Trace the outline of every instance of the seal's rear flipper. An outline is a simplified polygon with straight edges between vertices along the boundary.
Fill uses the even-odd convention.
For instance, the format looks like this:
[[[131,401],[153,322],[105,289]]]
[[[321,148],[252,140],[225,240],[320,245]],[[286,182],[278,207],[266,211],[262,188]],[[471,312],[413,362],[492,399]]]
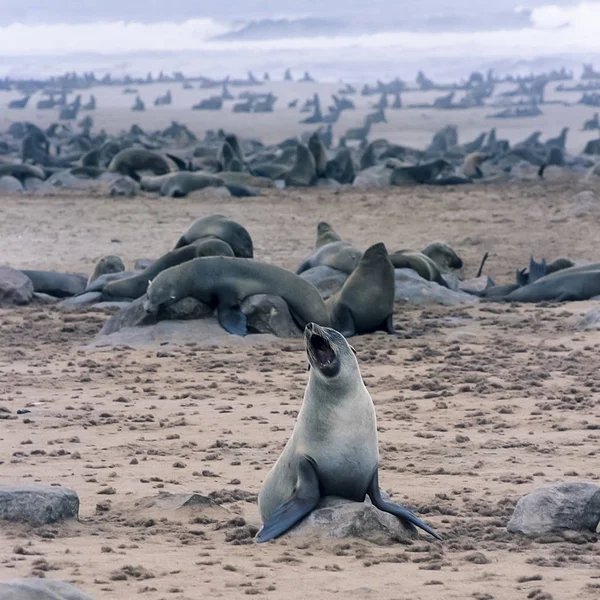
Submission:
[[[530,257],[529,272],[529,278],[528,282],[531,283],[545,276],[547,271],[547,265],[545,257],[542,260],[540,264],[536,262],[533,257]]]
[[[219,306],[217,310],[217,317],[220,324],[225,330],[234,335],[244,336],[248,333],[247,326],[247,317],[239,308]]]
[[[275,539],[286,532],[311,512],[317,505],[320,499],[320,493],[318,477],[314,466],[307,457],[301,456],[298,461],[298,475],[295,492],[292,498],[278,507],[257,535],[257,541],[260,543]]]
[[[367,493],[373,505],[380,510],[394,515],[412,525],[420,528],[439,540],[443,540],[439,534],[410,511],[404,507],[384,500],[381,495],[378,479],[378,471],[376,470],[367,490]]]

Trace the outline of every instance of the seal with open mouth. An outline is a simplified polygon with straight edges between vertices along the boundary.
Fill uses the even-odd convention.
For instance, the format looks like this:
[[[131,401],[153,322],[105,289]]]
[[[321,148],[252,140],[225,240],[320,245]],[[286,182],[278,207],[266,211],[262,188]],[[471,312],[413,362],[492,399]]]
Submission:
[[[383,499],[378,482],[378,447],[376,417],[372,399],[363,382],[355,353],[344,337],[335,330],[310,323],[305,327],[305,344],[310,367],[309,380],[294,430],[283,451],[263,483],[258,500],[263,526],[257,537],[258,542],[265,542],[281,536],[316,508],[322,497],[335,496],[362,503],[368,495],[373,505],[382,511],[395,515],[411,528],[418,527],[440,540],[441,538],[434,530],[406,508]]]

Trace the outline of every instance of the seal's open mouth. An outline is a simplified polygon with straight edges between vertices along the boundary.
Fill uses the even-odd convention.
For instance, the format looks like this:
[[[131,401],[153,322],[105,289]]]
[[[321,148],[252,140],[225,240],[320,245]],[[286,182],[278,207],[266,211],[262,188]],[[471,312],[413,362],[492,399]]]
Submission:
[[[321,367],[329,366],[335,359],[335,353],[328,341],[318,334],[313,334],[310,339],[310,346],[314,357]]]

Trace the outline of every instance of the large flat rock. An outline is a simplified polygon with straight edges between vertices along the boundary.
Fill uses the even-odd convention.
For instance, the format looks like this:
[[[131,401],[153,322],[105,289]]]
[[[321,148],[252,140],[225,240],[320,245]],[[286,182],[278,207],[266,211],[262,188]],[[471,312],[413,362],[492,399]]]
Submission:
[[[70,584],[55,580],[34,578],[25,578],[0,582],[0,600],[95,600],[90,596]]]
[[[12,484],[0,485],[0,520],[5,520],[40,525],[50,524],[65,519],[78,517],[79,507],[79,498],[75,491],[62,487]]]

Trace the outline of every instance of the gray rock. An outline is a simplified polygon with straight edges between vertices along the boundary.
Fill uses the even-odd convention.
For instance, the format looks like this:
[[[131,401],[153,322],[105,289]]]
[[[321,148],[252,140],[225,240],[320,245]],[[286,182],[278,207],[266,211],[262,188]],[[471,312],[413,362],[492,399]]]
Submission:
[[[511,533],[519,533],[529,536],[535,536],[563,530],[569,530],[595,532],[600,533],[600,487],[592,484],[580,482],[560,482],[541,487],[519,499],[514,512],[507,526],[507,530]]]
[[[244,337],[231,335],[222,328],[215,317],[206,317],[208,318],[183,321],[161,321],[152,325],[132,327],[125,327],[108,335],[100,334],[85,347],[91,349],[113,347],[137,347],[163,349],[169,346],[178,347],[193,343],[199,348],[205,348],[216,346],[250,347],[261,345],[272,345],[278,338],[267,334],[250,334]]]
[[[320,188],[337,189],[341,188],[342,184],[335,180],[330,178],[319,178],[316,182],[316,187]]]
[[[39,189],[48,191],[56,188],[79,189],[98,187],[97,182],[93,180],[81,179],[75,176],[65,169],[52,174]]]
[[[395,300],[399,302],[404,302],[420,306],[427,304],[439,304],[447,306],[453,306],[478,302],[478,298],[461,291],[455,291],[445,288],[434,282],[427,281],[420,277],[416,272],[411,269],[395,269],[395,279],[396,285]]]
[[[26,191],[34,191],[32,192],[43,190],[45,189],[45,181],[41,179],[34,177],[29,177],[24,179],[23,186]]]
[[[569,212],[574,216],[584,216],[592,213],[596,213],[600,211],[600,200],[595,193],[589,190],[588,190],[577,193],[573,198]]]
[[[30,303],[33,298],[34,290],[32,281],[18,270],[5,266],[0,266],[0,305],[24,305]]]
[[[134,197],[140,194],[140,185],[130,177],[124,176],[113,181],[110,186],[109,190],[110,196],[123,197]]]
[[[417,534],[407,527],[396,517],[388,513],[383,512],[373,506],[369,501],[361,502],[354,502],[335,497],[324,497],[316,509],[305,519],[289,532],[290,537],[316,537],[330,539],[359,538],[382,546],[395,544],[399,542],[408,544],[417,538]]]
[[[157,323],[157,315],[146,312],[143,306],[146,296],[145,295],[130,303],[108,319],[100,331],[100,335],[109,335],[121,330],[121,329],[153,324]]]
[[[215,508],[219,506],[215,501],[208,497],[195,493],[180,493],[174,494],[167,492],[162,492],[155,496],[145,497],[136,502],[136,507],[142,509],[155,508],[166,511],[176,511],[184,508],[199,507],[206,507]]]
[[[214,310],[209,306],[192,297],[186,297],[171,305],[159,311],[158,317],[158,321],[167,320],[186,320],[206,318],[213,314]]]
[[[260,333],[269,333],[282,338],[298,337],[302,335],[302,331],[293,319],[290,313],[287,303],[279,296],[261,294],[248,297],[242,302],[240,308],[247,318],[247,324],[249,331]]]
[[[0,485],[0,520],[5,520],[40,525],[50,524],[67,518],[77,518],[79,510],[79,499],[75,491],[62,487],[27,485],[7,485]]]
[[[91,596],[79,590],[70,584],[55,580],[32,578],[16,579],[0,582],[0,600],[94,600]]]
[[[595,308],[584,316],[579,322],[576,327],[578,329],[600,329],[600,308]]]
[[[355,178],[352,185],[361,188],[379,188],[391,186],[391,177],[393,170],[383,165],[377,165],[363,170],[358,173]]]
[[[321,265],[306,270],[299,275],[301,277],[316,287],[321,296],[324,300],[337,293],[343,286],[349,275],[335,268],[323,265]]]
[[[85,292],[80,295],[64,299],[58,304],[59,308],[70,309],[75,309],[89,306],[93,304],[96,304],[102,300],[102,291],[92,291],[90,292]]]
[[[0,177],[0,192],[7,193],[16,193],[23,192],[24,188],[20,181],[16,178],[8,175]]]
[[[155,262],[155,260],[146,258],[139,258],[141,259],[137,259],[134,265],[134,271],[142,271],[146,269],[148,267]]]

